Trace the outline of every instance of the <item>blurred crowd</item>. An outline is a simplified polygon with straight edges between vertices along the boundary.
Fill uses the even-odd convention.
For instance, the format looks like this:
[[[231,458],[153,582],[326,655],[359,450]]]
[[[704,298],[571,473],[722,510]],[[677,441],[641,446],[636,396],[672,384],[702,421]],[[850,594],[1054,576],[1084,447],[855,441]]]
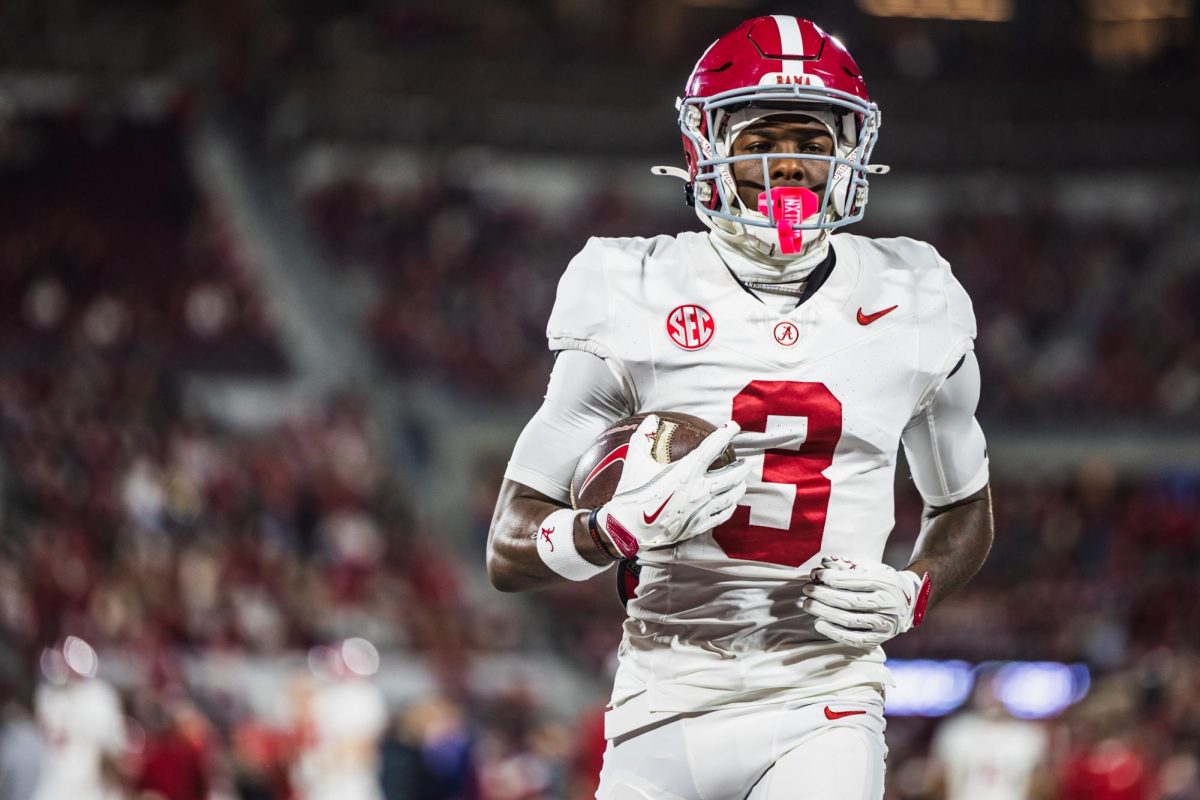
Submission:
[[[193,186],[186,159],[186,107],[163,119],[135,120],[97,105],[46,115],[0,121],[0,212],[6,223],[0,230],[0,341],[6,366],[37,364],[67,342],[79,341],[104,352],[151,346],[182,369],[265,374],[284,372],[287,365],[272,336],[266,312],[223,218]]]
[[[1163,207],[1142,219],[1112,211],[1081,219],[1033,197],[1025,197],[1019,212],[1006,214],[964,213],[947,218],[928,230],[910,234],[936,244],[974,300],[979,329],[977,345],[983,376],[982,412],[989,417],[1025,421],[1151,418],[1169,422],[1200,421],[1200,327],[1195,310],[1200,302],[1200,260],[1197,256],[1196,222],[1200,207]]]
[[[379,296],[367,320],[370,332],[387,365],[406,378],[429,376],[470,394],[515,400],[539,396],[544,388],[550,360],[545,344],[545,325],[561,271],[588,235],[651,235],[663,214],[634,209],[617,192],[597,192],[571,221],[553,221],[540,207],[461,188],[435,175],[412,191],[386,191],[361,181],[338,181],[314,191],[305,202],[310,220],[343,268],[371,270],[379,281]]]
[[[889,231],[934,242],[974,299],[979,328],[978,345],[984,388],[982,417],[1024,422],[1107,418],[1194,421],[1200,419],[1200,327],[1194,309],[1200,305],[1200,270],[1194,237],[1197,208],[1184,209],[1142,220],[1111,214],[1081,219],[1049,203],[1028,197],[1021,213],[964,213],[933,220],[917,230]],[[309,218],[342,264],[376,269],[384,288],[371,320],[375,341],[401,375],[432,373],[464,390],[519,399],[538,396],[547,373],[544,330],[560,272],[589,236],[650,236],[699,226],[685,208],[657,209],[603,186],[576,213],[554,217],[530,204],[476,190],[457,188],[433,176],[416,191],[385,191],[365,180],[336,181],[307,196]]]
[[[462,577],[468,567],[412,515],[408,490],[384,455],[386,446],[359,399],[334,396],[305,414],[254,430],[237,429],[189,409],[183,383],[197,369],[269,375],[285,367],[249,275],[240,271],[235,241],[216,230],[186,171],[182,127],[74,118],[45,120],[8,129],[23,138],[0,163],[5,228],[0,234],[0,281],[5,287],[4,359],[0,367],[0,659],[0,797],[57,800],[66,797],[264,798],[341,797],[355,784],[361,797],[476,797],[490,784],[524,786],[523,758],[530,748],[560,746],[527,711],[530,699],[503,686],[475,697],[468,676],[479,657],[513,650],[522,639],[519,615],[472,599],[478,581]],[[391,680],[407,666],[429,676],[421,697],[401,677],[403,705],[389,704],[372,678]]]
[[[393,474],[385,468],[361,409],[354,402],[337,402],[310,418],[294,419],[266,432],[239,433],[193,417],[177,406],[171,370],[143,355],[107,359],[89,348],[62,354],[43,366],[0,376],[0,430],[7,473],[3,547],[0,553],[0,625],[6,656],[27,685],[36,666],[53,683],[43,650],[74,639],[131,665],[127,678],[129,712],[147,732],[178,711],[205,730],[204,752],[231,760],[224,773],[247,796],[287,797],[280,790],[256,795],[247,788],[262,783],[287,786],[282,752],[294,752],[306,721],[296,705],[289,714],[296,722],[281,731],[250,702],[250,686],[234,677],[223,684],[196,686],[190,664],[197,658],[219,675],[221,659],[280,659],[353,636],[386,650],[412,653],[437,664],[446,691],[459,691],[470,652],[491,648],[490,629],[472,630],[459,578],[460,564],[415,526]],[[59,727],[82,726],[45,742],[50,750],[88,732],[85,714],[60,721]],[[154,761],[149,740],[134,756]],[[293,670],[277,668],[281,682]]]
[[[101,9],[83,0],[58,0],[51,6],[31,0],[16,0],[5,5],[0,41],[11,63],[86,68],[103,56],[117,69],[195,69],[204,47],[224,47],[248,59],[265,54],[289,57],[285,64],[296,83],[310,81],[315,70],[337,74],[354,63],[374,66],[364,77],[369,85],[382,72],[415,51],[419,56],[453,50],[461,59],[525,60],[538,68],[571,66],[612,67],[615,59],[686,69],[696,58],[695,46],[749,17],[772,12],[771,4],[757,0],[728,4],[689,5],[667,0],[540,0],[536,2],[449,0],[435,5],[415,0],[322,0],[254,2],[247,0],[172,0],[150,4],[135,0],[115,0]],[[985,77],[997,52],[1008,53],[1014,39],[1025,45],[1024,58],[1013,63],[1010,77],[1041,75],[1051,68],[1071,77],[1089,72],[1093,52],[1086,38],[1055,35],[1058,30],[1097,19],[1118,22],[1126,17],[1102,6],[1054,7],[1007,14],[1004,26],[914,26],[906,16],[871,3],[812,0],[806,11],[832,33],[854,35],[855,51],[870,75],[907,68],[912,77],[928,78],[945,73]],[[1163,71],[1186,59],[1187,37],[1177,37],[1171,49],[1145,47],[1141,57],[1121,66]],[[1127,11],[1131,18],[1156,21],[1180,18],[1157,7]],[[525,87],[505,87],[510,91],[560,89],[551,81]],[[69,45],[88,40],[92,53]],[[445,64],[449,75],[457,77],[459,65]],[[1157,26],[1145,26],[1146,37],[1159,33]],[[438,76],[426,76],[426,84],[436,84]],[[922,48],[913,41],[932,40]]]
[[[997,538],[982,572],[938,616],[938,625],[895,643],[890,654],[905,657],[957,657],[975,661],[999,659],[1045,659],[1086,662],[1104,670],[1126,667],[1161,648],[1177,648],[1200,642],[1200,476],[1188,475],[1120,479],[1103,460],[1083,465],[1070,480],[1031,477],[1026,481],[998,480],[993,483]],[[919,525],[919,501],[910,490],[898,493],[897,533],[888,557],[902,563]]]
[[[41,757],[43,778],[67,781],[42,788],[38,798],[99,797],[77,787],[105,780],[114,796],[197,798],[431,797],[520,797],[528,784],[568,780],[574,733],[539,718],[539,699],[503,687],[477,694],[468,676],[486,656],[514,652],[527,636],[521,617],[473,596],[478,579],[410,515],[405,489],[386,466],[362,409],[350,400],[332,402],[319,412],[260,432],[238,432],[190,415],[177,404],[172,369],[141,354],[118,358],[81,346],[42,365],[0,376],[0,437],[7,469],[0,574],[0,673],[7,716]],[[426,676],[423,697],[401,684],[399,703],[389,704],[372,681],[415,663]],[[553,773],[532,755],[540,748],[556,754]],[[36,772],[38,758],[12,761]]]

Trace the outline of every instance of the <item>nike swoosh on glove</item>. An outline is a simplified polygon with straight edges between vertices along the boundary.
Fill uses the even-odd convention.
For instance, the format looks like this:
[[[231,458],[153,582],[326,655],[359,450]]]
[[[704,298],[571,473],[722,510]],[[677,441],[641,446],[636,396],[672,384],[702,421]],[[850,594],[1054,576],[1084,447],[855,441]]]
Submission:
[[[663,464],[653,459],[652,450],[659,428],[659,418],[652,413],[640,424],[631,437],[623,470],[614,496],[597,511],[597,523],[624,558],[631,558],[641,550],[671,546],[707,531],[728,520],[745,493],[749,467],[743,458],[712,472],[707,469],[720,455],[741,428],[731,421],[707,436],[692,452],[675,462]]]
[[[846,645],[867,648],[880,645],[895,636],[921,624],[929,598],[930,584],[928,573],[922,576],[910,571],[898,571],[882,563],[863,564],[836,557],[823,557],[820,566],[811,572],[810,581],[801,588],[806,598],[800,606],[817,618],[815,627],[818,632],[835,641]]]

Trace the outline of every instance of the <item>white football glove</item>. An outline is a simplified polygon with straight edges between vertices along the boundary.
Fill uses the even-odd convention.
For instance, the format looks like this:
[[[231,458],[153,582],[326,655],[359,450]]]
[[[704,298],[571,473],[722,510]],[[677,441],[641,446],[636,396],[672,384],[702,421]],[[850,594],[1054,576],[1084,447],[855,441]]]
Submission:
[[[929,598],[930,582],[928,574],[920,576],[910,571],[898,571],[882,563],[858,564],[838,557],[824,557],[820,567],[812,570],[809,581],[801,589],[806,598],[800,606],[817,618],[815,627],[818,632],[839,643],[851,646],[867,648],[882,644],[895,636],[921,624]]]
[[[710,530],[729,519],[745,492],[749,468],[743,458],[721,469],[709,472],[708,466],[717,459],[741,428],[731,421],[710,434],[689,454],[673,463],[665,464],[654,459],[653,450],[660,423],[658,416],[651,413],[638,427],[631,438],[622,473],[613,497],[595,512],[595,523],[624,558],[632,558],[642,549],[667,547]]]

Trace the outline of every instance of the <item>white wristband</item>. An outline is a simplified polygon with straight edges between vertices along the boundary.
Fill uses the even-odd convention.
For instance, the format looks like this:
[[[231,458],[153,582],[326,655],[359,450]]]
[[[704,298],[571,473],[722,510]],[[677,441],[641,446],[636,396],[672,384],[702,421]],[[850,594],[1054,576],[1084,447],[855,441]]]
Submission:
[[[583,558],[577,551],[574,541],[574,522],[578,512],[568,509],[561,509],[554,512],[541,522],[536,538],[538,554],[547,567],[564,578],[574,581],[584,581],[607,569],[608,565],[596,565]]]

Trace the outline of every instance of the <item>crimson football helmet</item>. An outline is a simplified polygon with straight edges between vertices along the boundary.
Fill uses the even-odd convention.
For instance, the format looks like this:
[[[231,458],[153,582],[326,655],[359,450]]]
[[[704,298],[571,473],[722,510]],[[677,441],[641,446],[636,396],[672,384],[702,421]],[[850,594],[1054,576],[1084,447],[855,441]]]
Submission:
[[[867,200],[868,173],[884,173],[889,168],[869,163],[881,123],[879,108],[870,100],[859,67],[843,45],[812,22],[790,16],[764,16],[748,20],[710,45],[697,63],[687,83],[684,96],[677,101],[687,169],[655,167],[656,174],[673,175],[687,180],[690,200],[704,224],[728,240],[769,257],[796,251],[780,247],[782,237],[802,235],[808,247],[824,239],[830,230],[861,220]],[[772,198],[769,161],[781,158],[801,158],[830,162],[822,203],[814,207],[806,203],[803,217],[793,216],[780,225],[776,217],[780,206],[761,199],[759,209],[748,209],[739,198],[730,165],[739,160],[762,159],[766,198]],[[742,129],[761,118],[779,113],[804,114],[824,123],[835,143],[833,155],[758,154],[731,156],[733,140]]]

